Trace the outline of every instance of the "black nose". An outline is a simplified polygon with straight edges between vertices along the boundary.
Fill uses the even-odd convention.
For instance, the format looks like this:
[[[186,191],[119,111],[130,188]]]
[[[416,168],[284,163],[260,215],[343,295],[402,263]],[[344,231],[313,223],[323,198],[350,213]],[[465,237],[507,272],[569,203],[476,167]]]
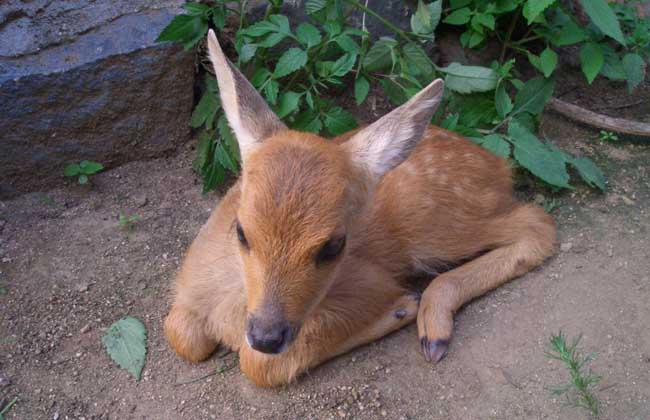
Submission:
[[[251,347],[258,351],[269,354],[276,354],[285,350],[291,340],[291,329],[289,323],[285,321],[268,321],[251,316],[248,321],[247,332],[247,339]]]

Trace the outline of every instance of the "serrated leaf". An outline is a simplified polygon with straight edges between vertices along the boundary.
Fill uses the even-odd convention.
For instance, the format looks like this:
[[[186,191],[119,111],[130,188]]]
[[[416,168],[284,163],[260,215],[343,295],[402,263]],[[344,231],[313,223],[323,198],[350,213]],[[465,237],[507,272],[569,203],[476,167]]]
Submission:
[[[499,134],[491,134],[484,137],[481,142],[481,146],[499,156],[504,158],[508,158],[511,152],[510,148],[510,144]]]
[[[475,16],[477,24],[479,24],[483,26],[492,30],[494,30],[495,26],[495,19],[493,15],[491,14],[485,13],[481,13]]]
[[[274,78],[280,78],[292,73],[297,70],[305,66],[307,62],[307,53],[303,50],[299,48],[290,48],[281,56],[276,65],[273,75]]]
[[[513,113],[527,112],[536,115],[542,112],[546,103],[551,96],[553,92],[555,84],[555,80],[551,79],[546,79],[540,76],[526,82],[522,88],[516,95],[514,104]]]
[[[418,7],[415,13],[411,17],[411,28],[414,33],[419,34],[431,34],[436,28],[440,21],[442,10],[442,0],[437,0],[426,5],[423,0],[418,1]]]
[[[79,164],[75,163],[67,165],[64,169],[64,175],[68,177],[76,176],[80,174],[81,170]]]
[[[510,97],[506,90],[505,83],[503,80],[499,85],[495,92],[495,107],[498,113],[501,118],[505,118],[507,115],[513,108],[513,104]]]
[[[249,61],[254,57],[257,50],[258,46],[257,44],[244,44],[240,51],[239,58],[241,62],[245,63]]]
[[[358,54],[360,52],[360,48],[358,44],[349,36],[345,34],[341,34],[334,39],[335,43],[344,51],[348,53]]]
[[[292,127],[297,130],[311,132],[316,134],[320,133],[323,126],[321,120],[315,112],[311,110],[307,110],[298,114],[293,122]]]
[[[271,77],[272,74],[267,68],[261,67],[256,70],[254,74],[251,78],[250,81],[253,86],[259,89],[267,80],[267,79]]]
[[[364,102],[368,94],[370,87],[368,80],[365,77],[361,76],[355,80],[355,84],[354,89],[356,103],[359,105]]]
[[[290,29],[289,21],[287,16],[279,14],[269,15],[268,19],[271,23],[275,24],[279,31],[289,34],[291,32]]]
[[[321,35],[318,29],[314,26],[308,23],[301,23],[296,29],[296,35],[299,41],[305,45],[309,48],[313,47],[321,42]]]
[[[540,55],[540,63],[541,69],[544,75],[547,79],[552,74],[556,67],[558,63],[558,55],[551,49],[547,47]]]
[[[602,68],[604,64],[604,56],[603,51],[599,44],[591,42],[583,45],[580,50],[580,58],[582,70],[589,84],[591,84]]]
[[[264,88],[264,92],[267,99],[270,104],[275,105],[277,102],[277,100],[279,92],[279,83],[275,80],[269,80]]]
[[[204,4],[198,3],[187,3],[182,6],[190,15],[201,15],[207,13],[210,9],[210,7]]]
[[[595,164],[592,160],[586,157],[582,157],[578,158],[571,158],[568,162],[577,169],[582,179],[590,186],[596,186],[602,191],[604,191],[606,187],[606,180],[604,175],[600,169]]]
[[[234,173],[238,171],[236,162],[233,160],[224,146],[224,144],[220,142],[216,146],[214,154],[214,158],[225,168],[229,170]]]
[[[324,124],[328,131],[333,135],[337,135],[342,134],[352,129],[357,127],[357,122],[351,114],[339,107],[334,107],[325,114],[324,120]]]
[[[307,0],[305,3],[305,10],[307,14],[312,14],[318,12],[326,7],[328,0]]]
[[[529,25],[545,10],[557,0],[527,0],[526,4],[524,5],[523,12],[524,17],[526,18]]]
[[[420,47],[414,44],[407,44],[403,46],[402,53],[405,60],[410,64],[414,65],[421,74],[426,76],[432,74],[434,70],[431,61],[428,57],[425,51]]]
[[[225,7],[221,6],[222,7],[216,7],[212,9],[212,21],[216,28],[221,29],[225,28],[226,20],[226,12]]]
[[[265,38],[259,42],[259,46],[263,47],[264,48],[270,48],[280,43],[287,35],[283,32],[277,32],[269,34],[266,38]]]
[[[559,46],[567,46],[575,44],[583,41],[586,39],[587,35],[584,30],[575,23],[572,19],[568,18],[566,22],[560,31],[554,34],[550,39],[553,44]]]
[[[199,142],[197,146],[197,151],[195,160],[193,162],[193,168],[196,172],[200,173],[207,163],[208,162],[211,149],[212,141],[212,137],[208,131],[202,131],[199,136]]]
[[[562,155],[552,150],[545,145],[532,133],[515,121],[509,123],[508,134],[514,146],[514,156],[518,163],[527,169],[534,175],[551,185],[564,188],[571,188],[568,182],[569,176],[566,170],[565,160]]]
[[[147,334],[144,326],[138,319],[128,316],[111,325],[102,339],[102,341],[109,356],[122,368],[127,370],[136,380],[140,379],[141,372],[144,364],[147,351],[146,346],[146,340]]]
[[[240,162],[241,160],[239,148],[237,141],[230,127],[224,114],[222,114],[217,122],[217,126],[222,143],[225,143],[228,148],[230,156],[236,161],[234,162]]]
[[[447,88],[456,92],[461,93],[483,92],[495,89],[498,80],[498,76],[495,71],[487,67],[473,66],[465,66],[458,63],[451,63],[448,67],[439,69],[441,72],[446,73],[445,83]]]
[[[635,53],[627,53],[622,60],[623,69],[628,85],[629,92],[632,92],[645,78],[645,63],[642,57]]]
[[[331,71],[332,76],[342,77],[352,70],[353,67],[356,62],[357,56],[356,54],[345,54],[334,62],[332,66]]]
[[[372,72],[381,70],[391,66],[392,62],[392,50],[397,46],[397,42],[393,38],[382,37],[372,46],[365,56],[363,63],[364,68]]]
[[[447,16],[442,22],[453,25],[463,25],[470,21],[472,14],[471,10],[466,7],[462,8],[454,11]]]
[[[197,42],[207,33],[208,27],[207,23],[202,16],[193,16],[181,14],[173,18],[169,25],[165,27],[155,41],[156,42],[166,42],[170,41],[183,43],[186,49],[190,48]]]
[[[189,125],[194,128],[197,128],[206,123],[207,119],[214,116],[220,107],[220,101],[216,94],[208,90],[206,90],[192,113]]]
[[[623,66],[622,62],[617,53],[608,45],[602,45],[603,49],[605,60],[603,67],[601,70],[601,74],[610,79],[620,81],[626,79],[626,75]]]
[[[624,46],[626,45],[625,39],[621,30],[620,24],[616,16],[606,0],[580,0],[584,10],[594,24],[604,33],[617,41]]]
[[[277,113],[279,118],[283,118],[291,113],[297,109],[299,102],[300,98],[303,94],[291,91],[282,93],[280,96],[278,111]]]

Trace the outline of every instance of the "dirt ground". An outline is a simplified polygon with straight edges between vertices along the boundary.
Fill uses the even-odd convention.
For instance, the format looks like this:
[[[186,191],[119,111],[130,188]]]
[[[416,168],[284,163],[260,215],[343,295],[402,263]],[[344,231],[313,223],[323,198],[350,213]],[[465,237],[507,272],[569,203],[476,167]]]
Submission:
[[[568,371],[545,355],[550,335],[562,329],[571,336],[583,334],[581,349],[597,356],[591,367],[603,377],[597,391],[604,419],[650,420],[650,147],[642,144],[600,142],[596,131],[582,128],[553,115],[546,115],[541,132],[566,149],[593,157],[604,169],[611,183],[605,195],[583,187],[556,196],[561,206],[553,213],[561,232],[557,255],[541,268],[469,304],[456,317],[456,334],[448,357],[436,367],[423,361],[414,325],[326,364],[286,388],[268,390],[255,388],[240,372],[233,354],[218,354],[203,364],[191,365],[176,357],[166,343],[161,326],[169,306],[168,288],[187,247],[218,201],[219,193],[204,195],[190,165],[194,152],[189,146],[177,156],[144,162],[135,162],[94,176],[92,189],[62,181],[60,188],[0,202],[0,406],[17,396],[20,401],[8,412],[7,419],[474,419],[589,419],[585,410],[567,406],[548,390],[568,380]],[[148,355],[140,383],[109,360],[100,340],[109,324],[128,314],[141,318],[148,330]],[[649,102],[641,100],[624,111],[629,115],[647,119]],[[119,225],[119,214],[140,216],[130,231]],[[567,90],[564,97],[580,103],[582,94]],[[549,191],[527,190],[523,195],[532,196]],[[599,96],[605,107],[617,100]]]

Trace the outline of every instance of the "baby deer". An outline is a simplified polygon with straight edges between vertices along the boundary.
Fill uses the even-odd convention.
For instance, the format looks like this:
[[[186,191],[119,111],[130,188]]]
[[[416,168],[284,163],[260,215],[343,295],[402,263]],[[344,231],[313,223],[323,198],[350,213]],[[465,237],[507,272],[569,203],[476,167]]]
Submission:
[[[445,356],[452,334],[454,313],[465,303],[540,265],[554,251],[555,229],[552,219],[539,207],[514,201],[510,169],[506,161],[460,136],[428,124],[443,94],[443,80],[435,80],[403,105],[368,126],[330,140],[315,135],[287,129],[243,75],[227,60],[212,30],[208,35],[209,51],[218,80],[223,109],[238,140],[243,163],[241,179],[230,189],[193,242],[175,282],[175,302],[165,322],[165,334],[176,353],[193,363],[208,358],[219,343],[239,352],[241,369],[256,385],[271,386],[287,383],[311,367],[377,339],[416,320],[425,360],[437,362]],[[461,265],[436,277],[419,298],[405,288],[405,280],[416,273],[434,273],[461,261]]]

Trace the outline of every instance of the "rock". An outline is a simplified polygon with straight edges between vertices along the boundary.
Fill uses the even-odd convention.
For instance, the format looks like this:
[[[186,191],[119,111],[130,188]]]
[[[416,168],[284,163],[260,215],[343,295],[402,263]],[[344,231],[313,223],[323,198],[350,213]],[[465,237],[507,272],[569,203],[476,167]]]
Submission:
[[[84,282],[76,284],[75,289],[77,291],[81,293],[88,291],[89,287],[89,284]]]
[[[100,162],[109,168],[131,160],[155,157],[171,151],[189,139],[188,121],[193,104],[194,57],[179,46],[152,42],[179,10],[183,0],[144,0],[105,2],[90,0],[69,0],[65,2],[46,0],[8,0],[0,3],[0,88],[0,131],[3,137],[0,146],[0,198],[10,197],[19,193],[51,186],[61,182],[65,164],[86,159]]]
[[[566,242],[561,244],[560,248],[562,252],[567,252],[571,250],[573,246],[574,245],[570,242]]]
[[[3,388],[7,387],[7,386],[11,385],[11,381],[9,378],[5,377],[0,377],[0,389]]]
[[[90,324],[86,324],[80,329],[80,333],[84,334],[88,332],[90,330],[91,326]]]

